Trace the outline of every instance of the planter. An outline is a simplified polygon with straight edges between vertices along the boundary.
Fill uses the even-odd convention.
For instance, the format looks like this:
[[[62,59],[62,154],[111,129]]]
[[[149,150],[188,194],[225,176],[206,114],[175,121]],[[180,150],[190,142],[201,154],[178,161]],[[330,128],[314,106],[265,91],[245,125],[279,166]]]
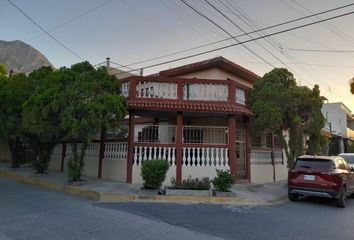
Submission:
[[[179,196],[212,196],[212,191],[210,190],[192,190],[180,189],[166,188],[165,191],[165,195],[167,195],[172,196],[170,195]]]
[[[232,192],[222,192],[214,190],[213,191],[213,196],[220,197],[236,197],[236,193]]]
[[[81,181],[77,181],[69,182],[69,185],[76,186],[78,186],[79,187],[84,185],[85,183],[82,179]]]

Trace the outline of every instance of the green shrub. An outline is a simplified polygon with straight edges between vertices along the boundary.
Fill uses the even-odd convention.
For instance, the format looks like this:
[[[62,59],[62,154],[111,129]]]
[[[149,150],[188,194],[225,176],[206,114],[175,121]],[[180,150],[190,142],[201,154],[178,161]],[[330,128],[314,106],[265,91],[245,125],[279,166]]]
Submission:
[[[217,175],[212,181],[213,184],[215,189],[218,191],[224,192],[228,192],[234,183],[235,181],[235,179],[231,174],[229,170],[220,170],[216,169]]]
[[[67,164],[68,169],[68,173],[69,181],[72,182],[81,181],[81,178],[84,166],[84,162],[83,159],[79,159],[79,157],[78,156],[74,156],[70,158]]]
[[[148,161],[144,161],[142,165],[141,171],[141,175],[144,181],[143,186],[148,189],[158,189],[162,184],[162,183],[165,179],[167,172],[169,168],[169,164],[167,161],[163,160],[150,160]]]
[[[211,187],[211,181],[208,177],[204,177],[200,179],[197,178],[193,179],[189,175],[188,179],[183,180],[181,184],[177,184],[175,178],[172,178],[171,181],[172,187],[176,189],[196,190],[209,190]]]

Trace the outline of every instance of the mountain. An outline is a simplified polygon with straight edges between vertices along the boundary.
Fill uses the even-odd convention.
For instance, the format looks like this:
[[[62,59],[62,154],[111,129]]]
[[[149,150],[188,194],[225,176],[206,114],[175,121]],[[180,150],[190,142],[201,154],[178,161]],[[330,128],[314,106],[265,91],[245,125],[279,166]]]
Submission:
[[[9,42],[0,40],[0,63],[5,65],[8,69],[12,69],[15,72],[21,72],[28,73],[39,68],[43,66],[53,66],[44,55],[37,50],[31,46],[23,42],[18,40]]]

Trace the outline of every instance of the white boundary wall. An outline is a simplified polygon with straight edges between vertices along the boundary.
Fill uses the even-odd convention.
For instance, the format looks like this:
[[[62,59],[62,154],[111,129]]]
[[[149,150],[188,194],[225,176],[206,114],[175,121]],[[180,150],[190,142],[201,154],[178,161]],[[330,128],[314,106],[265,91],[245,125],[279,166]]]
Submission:
[[[102,179],[124,182],[126,181],[127,157],[127,142],[112,142],[114,143],[107,142],[105,145],[105,156],[103,160],[102,173]],[[85,164],[83,172],[84,176],[94,177],[98,177],[99,155],[99,143],[91,143],[86,151],[86,155],[84,160]],[[60,171],[61,169],[62,148],[62,144],[58,144],[54,148],[51,159],[49,163],[49,170]],[[67,164],[72,154],[71,148],[69,144],[67,144],[66,153],[64,160],[64,172],[67,172]],[[78,148],[81,146],[79,144]]]
[[[265,183],[274,182],[273,175],[275,171],[275,181],[283,180],[287,179],[288,174],[287,161],[285,153],[276,152],[275,157],[275,165],[273,169],[271,157],[271,150],[256,150],[252,149],[251,154],[251,183]]]

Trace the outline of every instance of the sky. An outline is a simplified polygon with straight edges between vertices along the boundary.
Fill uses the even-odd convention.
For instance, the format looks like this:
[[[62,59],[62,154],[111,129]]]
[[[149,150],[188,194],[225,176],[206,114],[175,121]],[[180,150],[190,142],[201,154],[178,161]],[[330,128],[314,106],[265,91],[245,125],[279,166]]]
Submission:
[[[220,42],[215,44],[211,43],[302,17],[354,3],[348,0],[210,0],[205,0],[52,0],[10,0],[43,29],[51,35],[56,41],[46,34],[26,17],[7,0],[0,0],[0,39],[5,41],[20,40],[30,44],[44,54],[55,67],[67,66],[86,60],[95,65],[104,62],[106,57],[110,57],[114,67],[125,66],[125,70],[144,68],[144,75],[166,69],[215,57],[222,56],[262,76],[276,67],[285,67],[295,75],[298,84],[312,88],[316,83],[320,86],[321,94],[327,98],[329,102],[343,102],[354,114],[354,97],[349,90],[349,82],[354,76],[354,13],[345,16],[257,40],[251,40],[265,34],[269,34],[354,11],[354,5],[292,23]],[[192,55],[225,46],[239,43],[249,40],[249,42],[198,56],[154,67],[149,66]],[[192,50],[184,51],[206,44],[210,45]],[[155,58],[157,59],[133,65],[131,64]],[[160,57],[182,51],[181,53],[162,58]],[[195,12],[192,8],[199,12],[202,16]]]

